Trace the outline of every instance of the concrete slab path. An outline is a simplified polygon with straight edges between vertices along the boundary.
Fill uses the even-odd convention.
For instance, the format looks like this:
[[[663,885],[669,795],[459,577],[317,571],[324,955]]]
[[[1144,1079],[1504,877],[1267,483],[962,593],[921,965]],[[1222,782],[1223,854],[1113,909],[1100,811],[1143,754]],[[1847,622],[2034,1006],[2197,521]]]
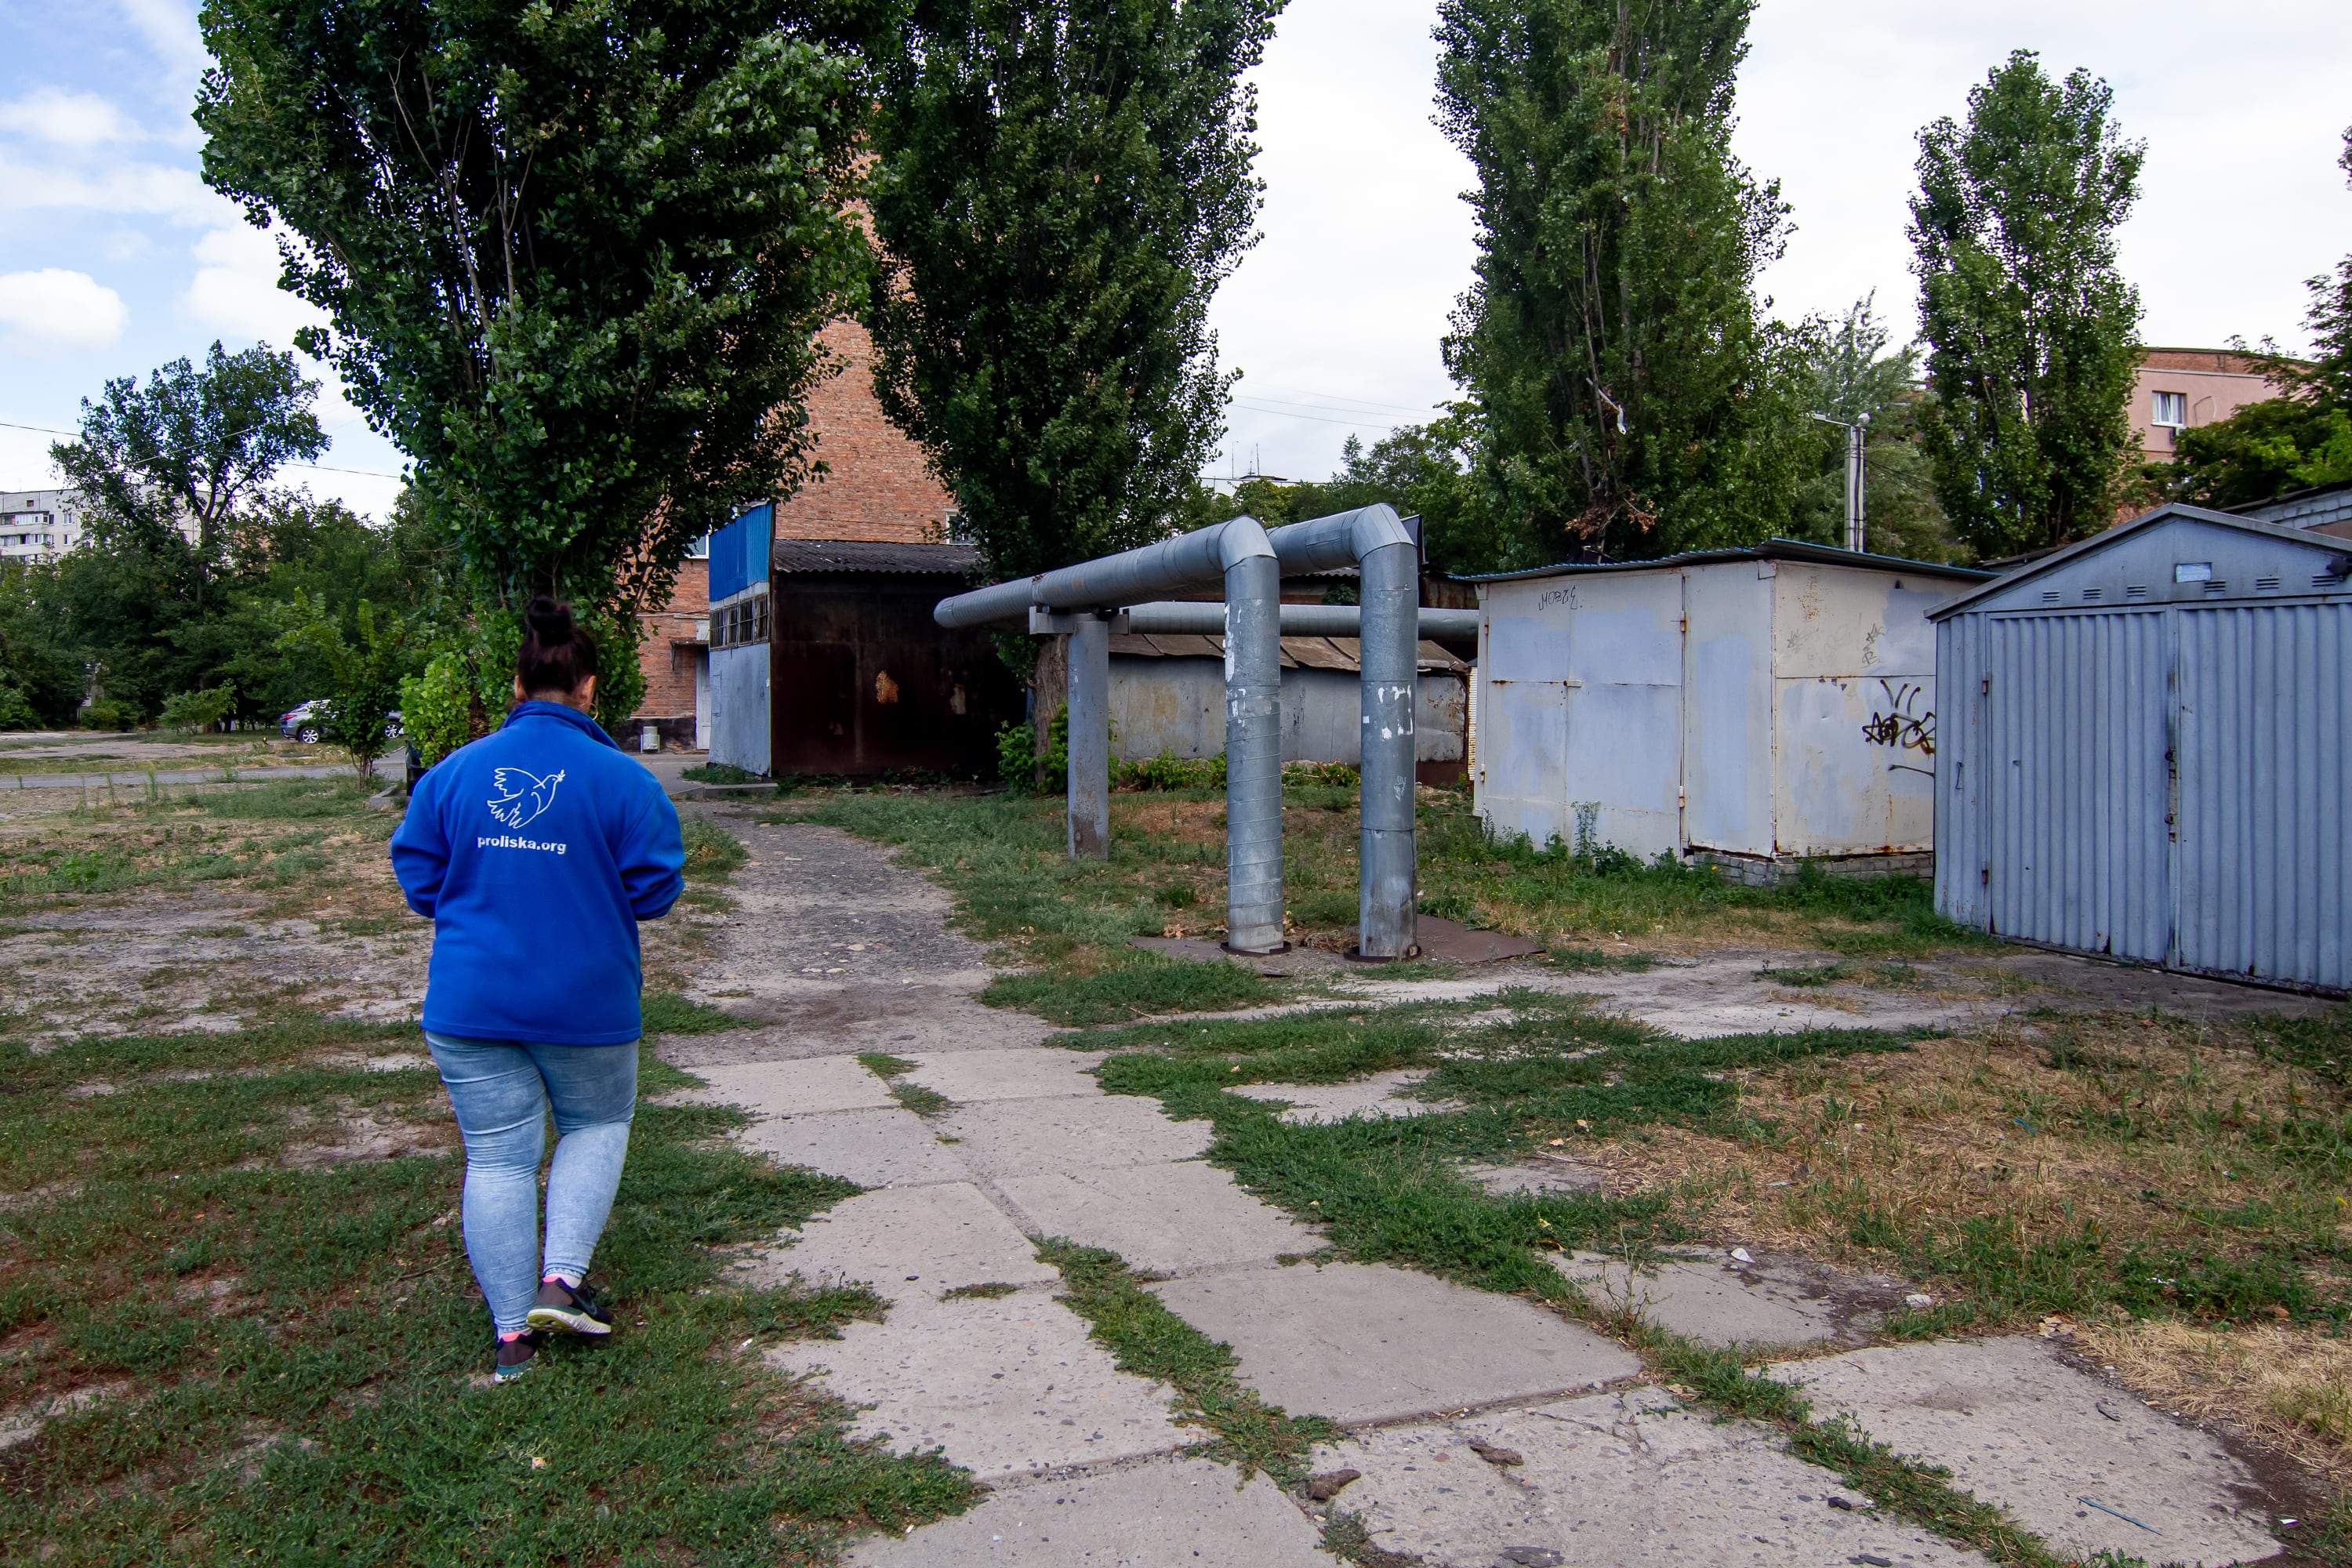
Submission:
[[[1891,1278],[1839,1272],[1804,1259],[1754,1257],[1724,1249],[1679,1249],[1632,1269],[1621,1259],[1587,1252],[1551,1256],[1550,1261],[1601,1307],[1633,1310],[1660,1326],[1709,1345],[1792,1346],[1835,1341],[1859,1342],[1878,1328],[1885,1312],[1902,1301],[1911,1288]]]
[[[1637,1389],[1428,1423],[1375,1428],[1317,1454],[1318,1469],[1345,1466],[1363,1474],[1338,1500],[1359,1510],[1374,1546],[1430,1568],[1484,1568],[1503,1563],[1609,1568],[1623,1565],[1904,1563],[1913,1568],[1985,1564],[1986,1559],[1867,1508],[1843,1509],[1827,1501],[1859,1502],[1832,1474],[1789,1456],[1772,1433],[1748,1422],[1718,1422],[1706,1411],[1686,1412],[1663,1390]],[[1492,1464],[1471,1443],[1519,1462]]]
[[[2168,1419],[2117,1388],[2065,1363],[2053,1342],[2036,1337],[1938,1342],[1870,1350],[1775,1367],[1775,1374],[1801,1384],[1822,1414],[1836,1412],[1895,1450],[1951,1468],[1958,1484],[1999,1505],[2060,1550],[2089,1555],[2102,1551],[2196,1568],[2261,1560],[2282,1550],[2264,1527],[2256,1479],[2210,1434]]]
[[[1851,1502],[1833,1475],[1791,1458],[1775,1435],[1624,1384],[1640,1367],[1623,1344],[1529,1303],[1387,1267],[1301,1261],[1322,1239],[1202,1162],[1209,1125],[1170,1121],[1151,1100],[1104,1095],[1082,1058],[1046,1045],[1043,1024],[978,1005],[986,957],[945,924],[946,900],[869,847],[808,824],[759,825],[748,808],[709,806],[752,850],[700,998],[742,1016],[744,1028],[663,1042],[664,1055],[704,1079],[692,1096],[746,1106],[744,1145],[869,1188],[739,1262],[751,1278],[867,1281],[888,1303],[884,1319],[770,1354],[858,1408],[856,1429],[906,1452],[937,1449],[985,1481],[992,1495],[965,1515],[854,1550],[867,1568],[940,1564],[1289,1564],[1319,1562],[1323,1510],[1183,1453],[1207,1435],[1171,1417],[1170,1389],[1119,1370],[1068,1305],[1032,1238],[1053,1236],[1107,1248],[1164,1278],[1151,1287],[1171,1311],[1235,1352],[1244,1378],[1274,1405],[1348,1425],[1351,1436],[1318,1459],[1362,1472],[1328,1507],[1357,1513],[1377,1546],[1434,1568],[1601,1564],[1979,1563],[1982,1559]],[[2063,1365],[2038,1341],[1859,1351],[1782,1367],[1867,1434],[1938,1462],[2063,1548],[2199,1563],[2260,1558],[2276,1549],[2238,1491],[2248,1479],[2220,1447]],[[1637,1282],[1653,1316],[1706,1339],[1796,1342],[1844,1329],[1836,1289],[1796,1268],[1698,1257]],[[1756,1025],[1752,998],[1698,994],[1662,1010],[1693,1031]],[[907,1110],[854,1054],[879,1049],[913,1064],[899,1079],[953,1102],[937,1115]],[[1395,1082],[1315,1089],[1318,1112],[1389,1110]],[[1515,1167],[1483,1173],[1496,1191],[1574,1184],[1576,1172]],[[2079,1493],[2164,1529],[2159,1540],[2069,1500]],[[1605,1285],[1612,1264],[1588,1257],[1568,1264]]]

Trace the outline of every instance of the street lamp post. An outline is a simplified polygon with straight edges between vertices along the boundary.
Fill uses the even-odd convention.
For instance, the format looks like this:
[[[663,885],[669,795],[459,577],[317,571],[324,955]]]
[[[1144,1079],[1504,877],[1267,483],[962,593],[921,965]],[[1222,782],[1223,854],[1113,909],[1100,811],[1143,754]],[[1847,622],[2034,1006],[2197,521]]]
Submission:
[[[1846,458],[1844,525],[1844,547],[1858,553],[1865,549],[1864,483],[1865,476],[1864,444],[1869,416],[1865,413],[1851,423],[1813,413],[1811,418],[1842,427],[1846,432]]]

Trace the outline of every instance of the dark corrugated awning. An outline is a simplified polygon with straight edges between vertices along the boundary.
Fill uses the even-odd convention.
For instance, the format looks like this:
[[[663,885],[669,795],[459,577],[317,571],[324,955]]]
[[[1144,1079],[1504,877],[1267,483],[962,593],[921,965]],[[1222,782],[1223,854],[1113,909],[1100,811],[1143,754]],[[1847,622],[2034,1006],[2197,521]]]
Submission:
[[[979,550],[969,544],[887,542],[778,540],[772,546],[772,570],[777,574],[890,574],[967,576],[979,565]]]

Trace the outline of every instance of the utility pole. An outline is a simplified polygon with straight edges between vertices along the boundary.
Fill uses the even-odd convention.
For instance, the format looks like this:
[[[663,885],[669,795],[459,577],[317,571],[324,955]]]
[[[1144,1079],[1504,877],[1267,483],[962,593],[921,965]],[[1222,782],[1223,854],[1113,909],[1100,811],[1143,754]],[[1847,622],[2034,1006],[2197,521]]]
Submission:
[[[1865,413],[1851,423],[1813,413],[1811,418],[1842,427],[1846,434],[1845,495],[1843,544],[1847,550],[1861,553],[1865,548],[1864,487],[1865,483],[1864,442],[1869,416]]]

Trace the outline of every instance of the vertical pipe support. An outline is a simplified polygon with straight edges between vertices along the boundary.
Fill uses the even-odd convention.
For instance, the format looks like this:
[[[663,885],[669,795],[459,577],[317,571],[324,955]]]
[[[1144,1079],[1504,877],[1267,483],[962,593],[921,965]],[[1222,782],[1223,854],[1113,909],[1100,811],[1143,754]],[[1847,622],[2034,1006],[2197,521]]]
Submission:
[[[1284,568],[1315,572],[1355,563],[1360,573],[1360,794],[1359,942],[1353,956],[1375,962],[1408,958],[1416,952],[1415,719],[1419,616],[1419,547],[1391,507],[1378,505],[1277,528],[1268,537]]]
[[[1224,555],[1228,882],[1227,949],[1244,955],[1277,952],[1286,948],[1282,841],[1279,567],[1263,530],[1255,525],[1229,531]]]
[[[1069,617],[1067,698],[1067,847],[1071,858],[1107,859],[1109,852],[1108,714],[1108,621],[1100,615],[1082,614]]]
[[[1416,950],[1416,735],[1419,564],[1417,549],[1408,541],[1399,540],[1370,549],[1360,558],[1361,634],[1360,902],[1358,956],[1370,961],[1410,958]]]

